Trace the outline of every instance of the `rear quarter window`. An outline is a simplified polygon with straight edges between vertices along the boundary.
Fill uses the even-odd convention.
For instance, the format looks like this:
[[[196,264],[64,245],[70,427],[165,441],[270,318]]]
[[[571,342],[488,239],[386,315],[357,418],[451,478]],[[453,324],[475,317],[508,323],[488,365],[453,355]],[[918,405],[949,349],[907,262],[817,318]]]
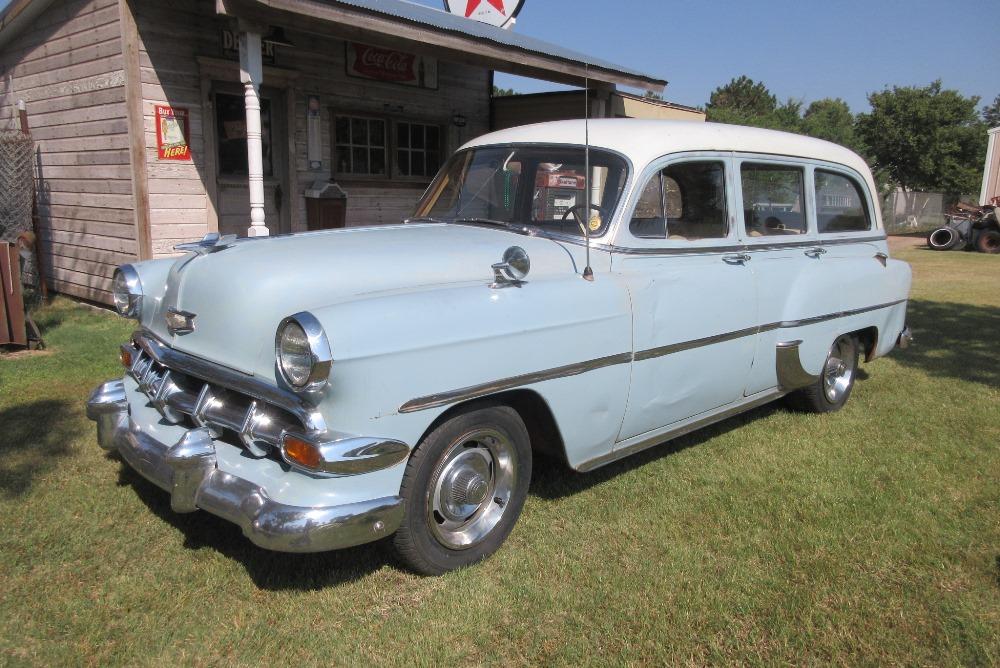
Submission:
[[[871,229],[871,218],[863,188],[856,180],[843,174],[819,169],[815,169],[815,185],[817,224],[819,233],[833,233],[867,231]]]

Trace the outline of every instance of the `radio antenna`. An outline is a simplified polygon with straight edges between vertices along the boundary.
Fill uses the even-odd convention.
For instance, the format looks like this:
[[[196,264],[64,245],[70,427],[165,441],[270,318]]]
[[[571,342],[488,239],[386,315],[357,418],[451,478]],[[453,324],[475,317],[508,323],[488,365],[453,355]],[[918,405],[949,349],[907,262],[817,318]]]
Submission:
[[[585,63],[585,138],[585,196],[584,229],[586,260],[586,264],[583,274],[583,279],[593,282],[594,276],[590,261],[590,238],[591,186],[590,154],[589,137],[589,64]]]

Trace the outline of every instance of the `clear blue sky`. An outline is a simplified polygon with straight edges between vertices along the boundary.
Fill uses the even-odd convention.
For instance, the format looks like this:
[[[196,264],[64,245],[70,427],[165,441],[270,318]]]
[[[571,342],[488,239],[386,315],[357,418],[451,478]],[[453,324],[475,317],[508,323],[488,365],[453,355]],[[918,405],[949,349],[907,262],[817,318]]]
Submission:
[[[667,79],[666,99],[685,104],[703,105],[714,88],[743,73],[764,83],[782,100],[790,97],[808,102],[825,97],[841,97],[856,111],[867,110],[866,94],[889,85],[924,85],[940,77],[945,86],[990,102],[1000,93],[1000,2],[996,0],[847,0],[819,2],[815,0],[527,0],[515,30]],[[555,84],[498,74],[496,84],[525,92],[559,89]],[[442,0],[414,0],[433,7],[443,7]],[[0,0],[0,9],[9,1]]]
[[[868,109],[866,94],[889,85],[925,85],[940,77],[945,86],[990,102],[1000,93],[1000,2],[996,0],[847,0],[818,2],[814,0],[527,0],[514,30],[667,79],[666,98],[683,104],[703,105],[714,88],[741,74],[763,81],[780,100],[791,97],[808,102],[825,97],[841,97],[857,112]],[[497,85],[528,93],[559,88],[551,84],[498,74]],[[417,0],[430,6],[443,7],[441,0]]]

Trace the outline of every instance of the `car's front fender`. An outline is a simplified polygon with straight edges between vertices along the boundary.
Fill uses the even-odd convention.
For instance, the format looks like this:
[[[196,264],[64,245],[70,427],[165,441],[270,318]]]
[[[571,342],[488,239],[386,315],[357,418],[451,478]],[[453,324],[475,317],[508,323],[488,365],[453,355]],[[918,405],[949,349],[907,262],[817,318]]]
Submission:
[[[313,312],[323,325],[332,343],[334,362],[322,409],[331,427],[351,433],[376,433],[415,445],[435,418],[454,404],[517,387],[532,388],[548,403],[563,437],[571,465],[609,450],[615,439],[627,398],[632,341],[630,305],[625,288],[612,276],[603,275],[591,283],[574,274],[563,277],[544,278],[515,287],[497,289],[478,283],[378,296],[333,305]]]

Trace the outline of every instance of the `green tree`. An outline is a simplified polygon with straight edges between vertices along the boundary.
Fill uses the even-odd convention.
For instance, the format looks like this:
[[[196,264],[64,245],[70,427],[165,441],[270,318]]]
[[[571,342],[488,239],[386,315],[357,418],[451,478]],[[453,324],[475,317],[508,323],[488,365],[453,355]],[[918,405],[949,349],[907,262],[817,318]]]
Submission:
[[[764,117],[773,113],[777,105],[777,101],[775,97],[762,82],[757,82],[744,75],[732,80],[727,84],[717,88],[712,92],[707,106],[708,120],[715,121],[719,115],[732,118],[741,117],[750,119]]]
[[[812,102],[806,110],[802,120],[802,132],[810,136],[830,141],[850,148],[861,153],[862,148],[855,131],[855,118],[846,102],[838,98],[834,99],[826,98]]]
[[[985,107],[982,113],[983,120],[989,128],[992,128],[1000,126],[1000,94],[995,99],[992,104]]]
[[[791,131],[798,131],[801,123],[801,101],[789,100],[779,106],[776,98],[762,82],[757,82],[744,75],[714,90],[706,107],[708,121]]]
[[[644,94],[644,98],[656,101],[661,101],[664,99],[662,94],[657,93],[653,91],[646,91]]]
[[[497,97],[512,96],[518,94],[511,88],[500,88],[494,85],[492,89],[492,97]]]
[[[870,94],[868,98],[872,108],[871,112],[858,115],[857,133],[868,148],[868,154],[878,169],[884,169],[892,181],[907,190],[941,191],[952,194],[970,193],[979,189],[987,139],[984,125],[977,112],[979,97],[965,97],[955,90],[944,90],[939,79],[926,87],[895,87]]]

